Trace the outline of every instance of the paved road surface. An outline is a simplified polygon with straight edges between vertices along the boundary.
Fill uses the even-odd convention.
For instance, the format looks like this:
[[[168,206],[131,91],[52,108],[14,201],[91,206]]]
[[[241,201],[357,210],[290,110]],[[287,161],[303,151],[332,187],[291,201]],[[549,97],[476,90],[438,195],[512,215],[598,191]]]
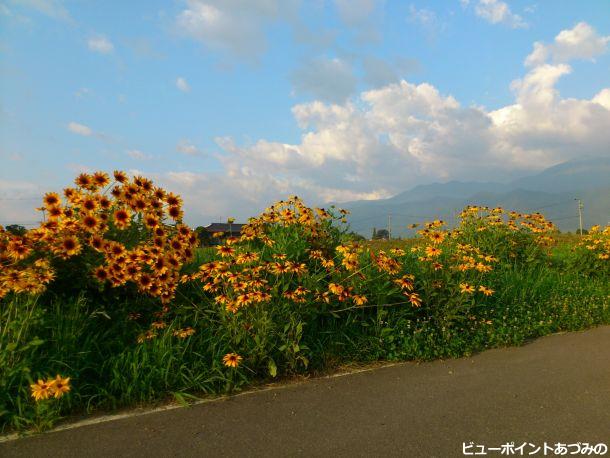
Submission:
[[[443,457],[462,456],[462,443],[472,441],[492,448],[511,441],[517,443],[604,442],[610,446],[610,325],[584,332],[548,336],[523,347],[488,351],[470,358],[420,364],[408,363],[338,377],[326,378],[203,404],[112,421],[0,443],[0,457],[98,457],[284,456],[374,456]],[[488,456],[503,456],[498,452],[488,452]]]

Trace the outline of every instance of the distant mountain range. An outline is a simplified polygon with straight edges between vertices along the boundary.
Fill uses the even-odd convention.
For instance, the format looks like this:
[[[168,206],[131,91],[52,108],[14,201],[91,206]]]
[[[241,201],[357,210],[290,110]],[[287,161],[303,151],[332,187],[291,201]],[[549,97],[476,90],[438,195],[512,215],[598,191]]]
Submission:
[[[369,238],[374,228],[387,229],[390,216],[393,236],[407,236],[414,232],[405,228],[409,224],[439,217],[452,223],[457,212],[467,205],[501,206],[506,209],[529,213],[539,211],[552,221],[563,231],[575,231],[578,227],[578,210],[575,198],[581,199],[584,205],[583,214],[583,225],[586,229],[595,224],[604,225],[610,223],[610,157],[566,162],[549,168],[538,174],[517,179],[508,183],[452,181],[418,186],[387,199],[339,203],[340,207],[352,211],[349,219],[352,230]]]

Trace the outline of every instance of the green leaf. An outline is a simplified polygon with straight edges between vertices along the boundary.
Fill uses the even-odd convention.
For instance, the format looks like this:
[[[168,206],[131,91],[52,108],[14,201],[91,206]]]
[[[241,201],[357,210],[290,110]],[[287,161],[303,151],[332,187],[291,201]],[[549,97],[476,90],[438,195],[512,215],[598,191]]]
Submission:
[[[275,378],[277,375],[277,368],[276,363],[272,360],[274,359],[269,359],[268,363],[268,367],[269,373],[271,376]]]

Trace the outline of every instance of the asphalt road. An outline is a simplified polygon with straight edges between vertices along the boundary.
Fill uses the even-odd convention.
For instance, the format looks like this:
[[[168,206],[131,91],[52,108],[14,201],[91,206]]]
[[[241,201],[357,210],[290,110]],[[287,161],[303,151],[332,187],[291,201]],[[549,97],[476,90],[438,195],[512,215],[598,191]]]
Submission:
[[[128,457],[279,456],[374,456],[442,457],[463,456],[463,442],[497,448],[508,442],[536,445],[585,442],[610,444],[610,326],[582,332],[549,336],[522,347],[493,350],[468,358],[419,364],[408,363],[337,377],[324,378],[192,406],[141,415],[0,443],[0,457]],[[521,451],[525,457],[534,450],[529,445]],[[488,451],[487,456],[502,456],[499,451]]]

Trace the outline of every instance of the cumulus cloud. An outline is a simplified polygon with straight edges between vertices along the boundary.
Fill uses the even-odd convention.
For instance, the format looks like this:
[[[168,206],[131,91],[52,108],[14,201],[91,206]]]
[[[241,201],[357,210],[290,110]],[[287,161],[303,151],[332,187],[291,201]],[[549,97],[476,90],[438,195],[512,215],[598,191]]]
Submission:
[[[544,63],[531,69],[521,78],[510,83],[515,98],[512,103],[494,110],[460,104],[455,98],[426,83],[416,84],[403,80],[361,93],[340,103],[326,102],[319,100],[294,106],[292,113],[303,134],[298,142],[292,143],[262,139],[251,144],[241,145],[226,137],[215,139],[223,153],[218,156],[225,172],[219,180],[236,193],[228,196],[214,196],[216,205],[226,202],[245,201],[239,194],[247,189],[248,203],[239,208],[252,211],[255,201],[264,203],[289,193],[297,193],[315,202],[378,198],[391,195],[417,184],[446,179],[479,180],[482,175],[495,180],[541,169],[564,161],[578,158],[581,154],[604,155],[610,142],[610,88],[603,88],[591,99],[563,98],[557,88],[558,82],[573,70],[567,63]],[[183,176],[184,183],[212,183],[208,174]]]
[[[590,99],[564,98],[557,88],[559,82],[573,71],[569,63],[556,61],[551,53],[547,60],[530,66],[522,77],[512,82],[513,100],[505,106],[492,110],[482,107],[462,105],[457,99],[428,83],[416,84],[403,79],[340,100],[331,97],[295,105],[291,113],[302,132],[298,141],[289,142],[266,138],[243,145],[227,136],[215,139],[220,151],[216,156],[222,168],[217,172],[173,171],[154,176],[159,183],[184,195],[189,216],[195,221],[215,219],[231,210],[231,215],[240,218],[256,213],[273,200],[295,193],[313,203],[387,197],[416,185],[432,181],[455,179],[465,180],[500,179],[541,169],[583,155],[607,155],[610,136],[610,87],[602,88]],[[177,152],[194,155],[196,147],[184,139],[177,145]],[[568,54],[572,60],[583,54]]]
[[[571,29],[561,31],[555,38],[553,43],[549,44],[538,42],[534,43],[533,52],[526,57],[525,64],[528,66],[536,66],[548,61],[559,63],[566,62],[576,59],[587,59],[591,60],[607,51],[610,36],[600,36],[595,29],[585,22],[580,22]]]
[[[512,12],[507,3],[499,0],[479,0],[475,8],[475,13],[488,22],[494,24],[504,24],[512,28],[522,28],[527,27],[527,24],[522,17]]]
[[[22,6],[28,7],[54,19],[69,21],[71,21],[70,15],[67,9],[63,6],[63,2],[59,0],[12,0],[12,2]]]
[[[383,86],[392,83],[397,82],[408,74],[416,72],[419,68],[419,64],[418,60],[401,57],[389,60],[379,58],[375,56],[369,55],[362,58],[362,66],[364,74],[364,81],[372,86],[377,87]]]
[[[108,54],[113,53],[114,47],[110,40],[104,36],[95,36],[88,39],[87,43],[88,47],[91,51],[96,52],[103,54]]]
[[[182,140],[177,144],[176,149],[176,151],[183,154],[191,156],[197,156],[202,154],[202,153],[194,144],[187,140]]]
[[[19,224],[29,228],[37,225],[41,218],[41,213],[36,211],[35,208],[40,201],[45,192],[39,184],[26,181],[16,180],[8,180],[0,178],[0,225],[5,226],[11,224]]]
[[[186,79],[182,77],[178,77],[176,80],[176,86],[180,91],[185,92],[190,92],[190,86],[186,80]]]
[[[381,38],[381,33],[379,27],[385,0],[334,0],[335,8],[341,22],[356,32],[356,40],[361,43],[378,42]]]
[[[89,127],[85,125],[78,123],[74,122],[70,122],[67,127],[70,131],[76,134],[84,136],[90,136],[94,134],[93,130]]]
[[[417,9],[414,5],[410,5],[409,9],[409,13],[407,17],[408,22],[414,23],[419,25],[428,31],[433,32],[439,29],[444,27],[444,24],[439,20],[437,14],[433,11],[425,8]]]
[[[352,66],[345,60],[338,58],[319,57],[305,62],[291,75],[291,80],[294,88],[297,92],[301,92],[309,94],[321,100],[339,103],[343,102],[355,91],[357,80],[353,72]]]
[[[135,149],[127,151],[127,155],[131,158],[137,160],[147,160],[152,158],[153,157],[139,150]]]
[[[352,26],[359,25],[368,20],[377,7],[383,5],[384,1],[382,0],[335,0],[335,6],[339,15],[339,16],[344,23]]]
[[[256,60],[266,49],[266,26],[278,20],[293,17],[299,2],[295,0],[186,0],[186,8],[181,11],[176,18],[176,27],[181,33],[202,43],[210,50],[215,51],[227,52],[236,57],[248,60]]]

